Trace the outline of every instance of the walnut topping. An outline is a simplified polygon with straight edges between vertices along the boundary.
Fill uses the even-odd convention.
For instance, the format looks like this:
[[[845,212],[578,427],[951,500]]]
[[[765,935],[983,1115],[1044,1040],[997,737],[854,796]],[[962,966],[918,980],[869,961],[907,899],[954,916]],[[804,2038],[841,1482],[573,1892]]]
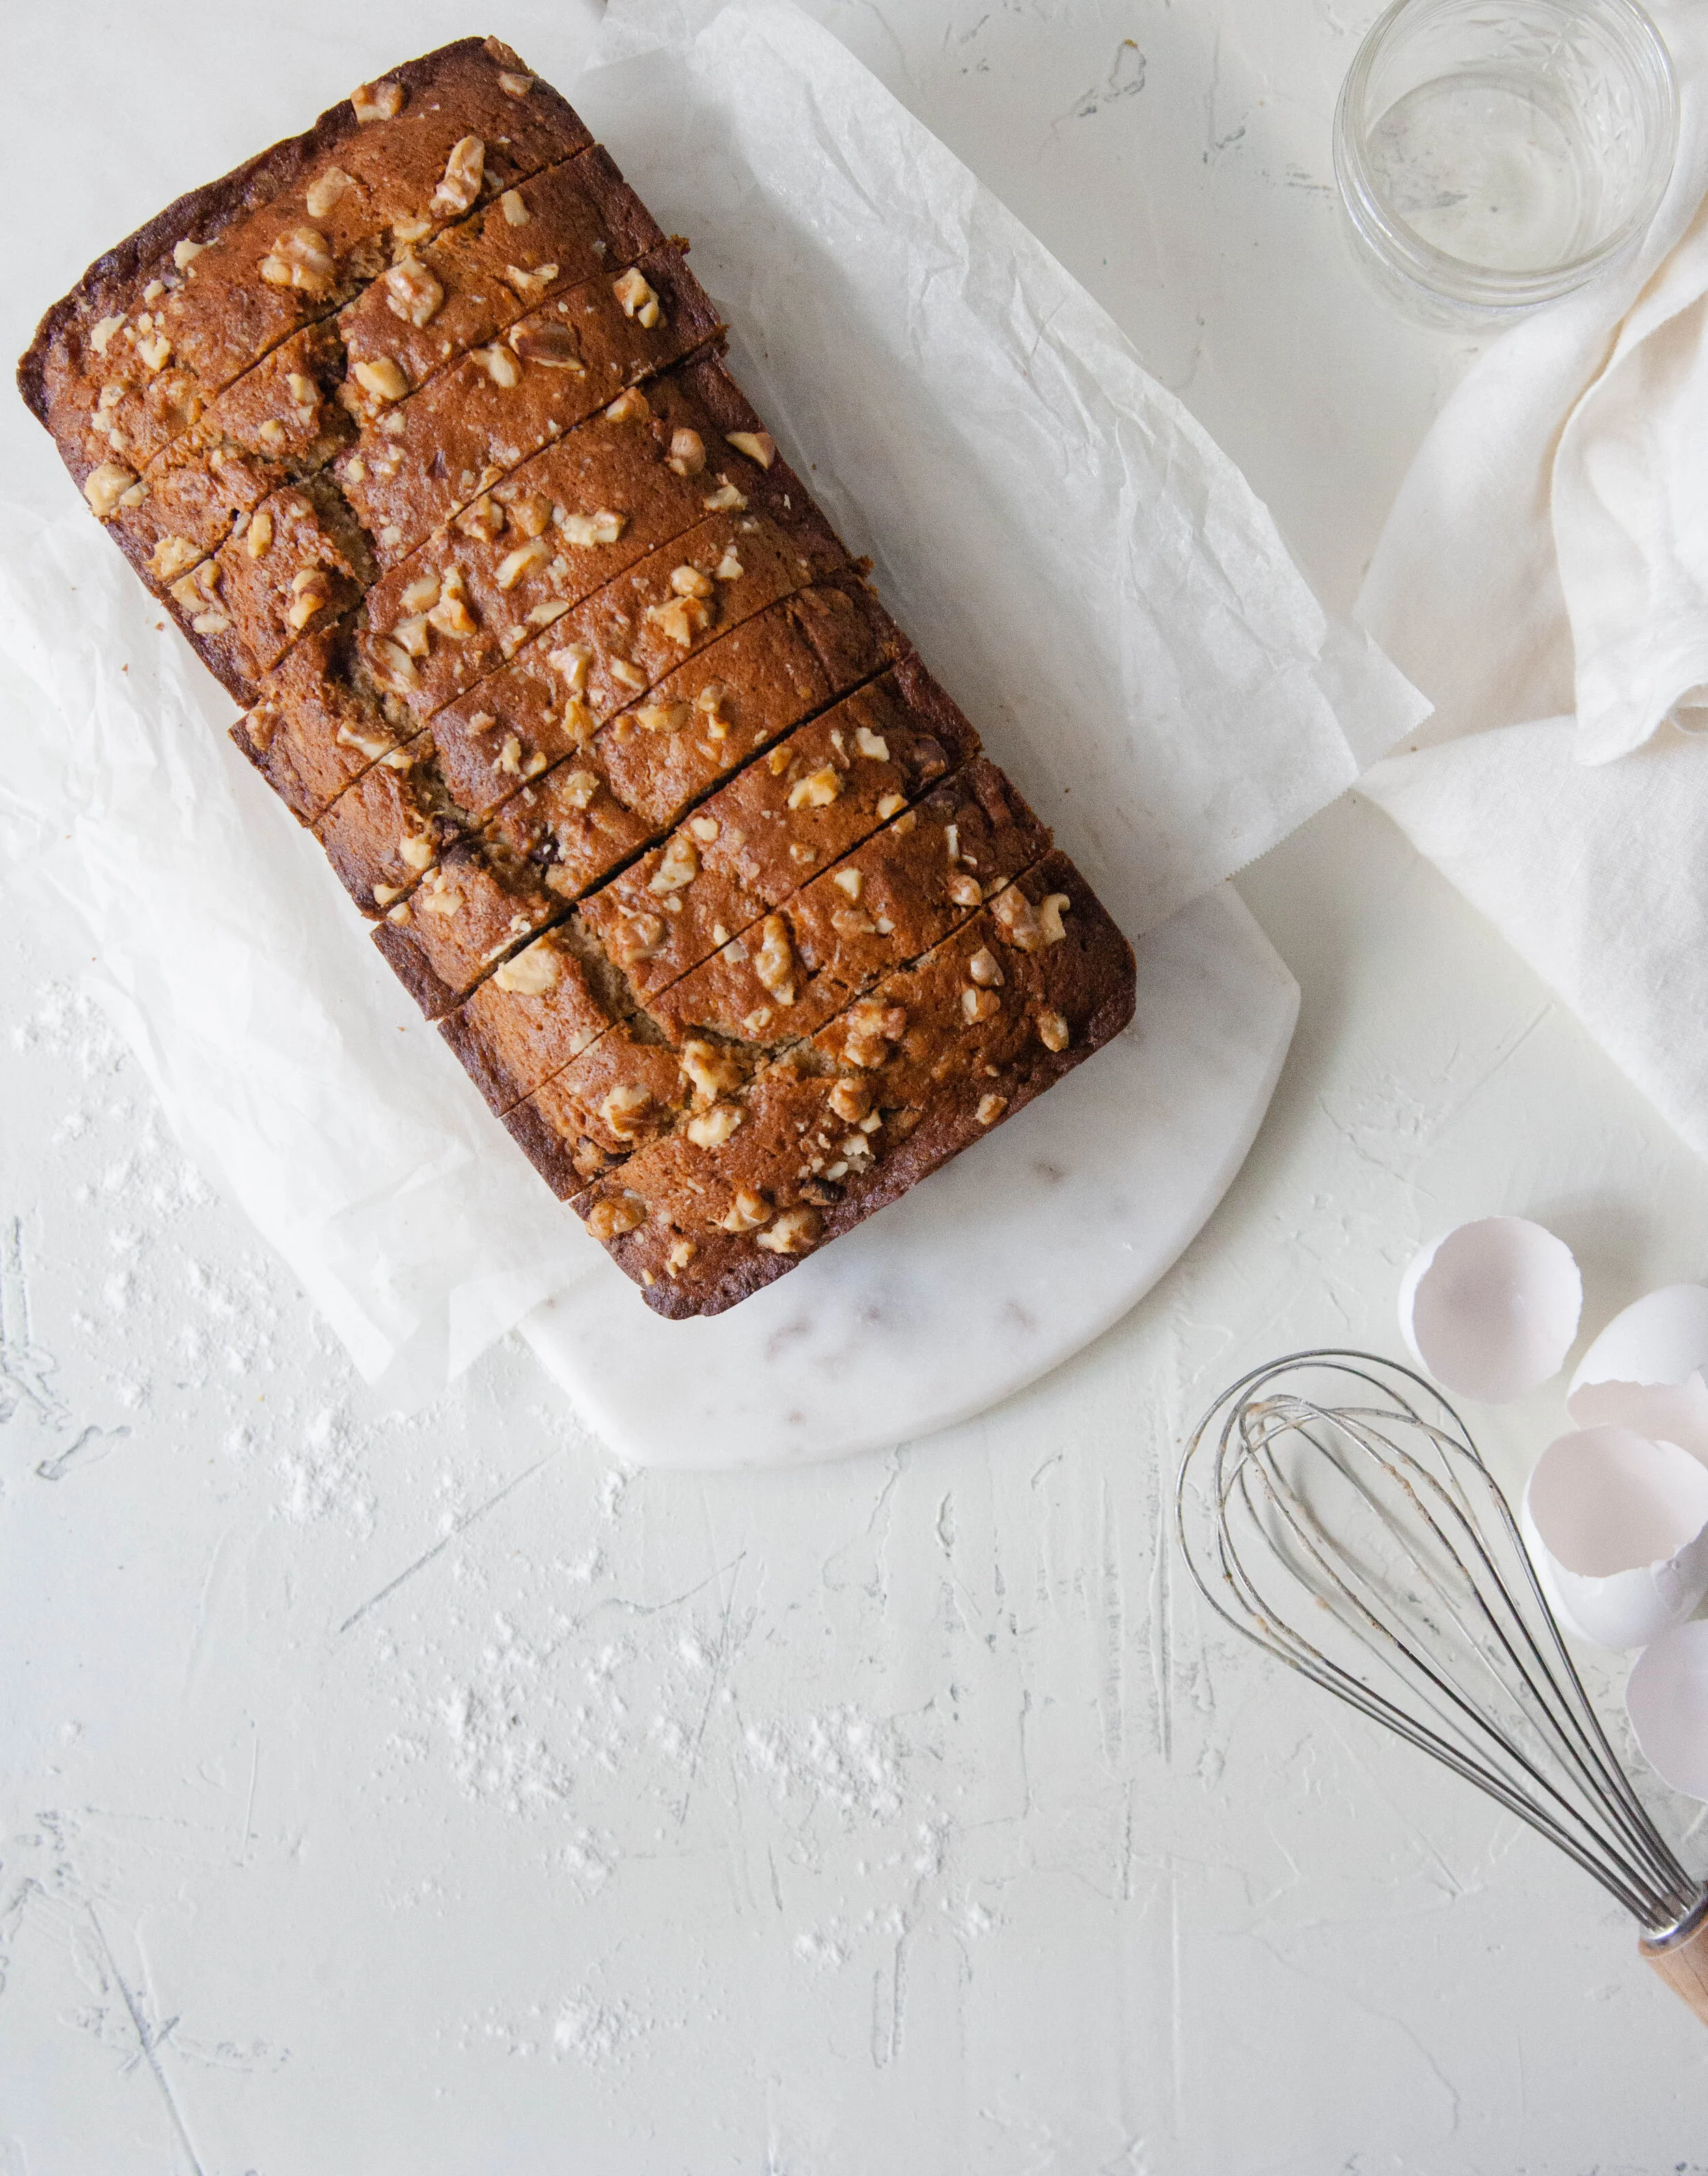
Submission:
[[[1001,987],[1005,980],[998,960],[987,947],[981,947],[972,956],[968,964],[969,975],[975,984],[986,988]]]
[[[559,267],[556,263],[547,263],[532,269],[514,264],[505,265],[503,276],[515,292],[525,299],[543,294],[558,275]]]
[[[112,340],[125,324],[125,318],[121,313],[102,317],[90,329],[89,337],[90,344],[96,354],[104,356]]]
[[[156,544],[150,558],[150,568],[160,579],[170,583],[198,562],[203,555],[199,548],[188,539],[177,536],[166,536]],[[264,517],[257,515],[257,522]]]
[[[610,1089],[599,1107],[599,1116],[611,1134],[618,1140],[632,1142],[639,1137],[653,1107],[653,1098],[645,1088],[638,1085],[619,1084]]]
[[[673,1278],[693,1262],[699,1250],[694,1242],[682,1238],[672,1244],[666,1259],[666,1270]]]
[[[755,1245],[780,1255],[794,1256],[808,1251],[819,1239],[823,1229],[823,1218],[817,1208],[804,1205],[784,1212],[756,1236]]]
[[[558,525],[567,543],[581,548],[607,546],[618,541],[627,524],[627,514],[601,509],[594,514],[565,513]]]
[[[217,596],[221,579],[221,570],[217,562],[208,559],[171,585],[171,595],[184,611],[193,611]]]
[[[712,594],[712,585],[705,575],[690,564],[680,564],[672,569],[669,578],[672,591],[678,596],[704,598]]]
[[[647,617],[657,624],[666,637],[682,649],[691,648],[697,637],[711,625],[714,615],[711,608],[703,599],[694,596],[677,596],[667,603],[648,607]]]
[[[361,85],[351,94],[351,104],[358,123],[364,124],[394,118],[402,107],[404,95],[402,87],[395,79],[387,79]]]
[[[612,656],[607,664],[611,677],[623,685],[635,692],[644,691],[649,684],[647,676],[644,670],[633,661],[618,656]]]
[[[605,413],[608,420],[620,423],[650,420],[652,411],[645,396],[636,388],[631,387],[617,396],[607,407]]]
[[[840,797],[843,787],[843,775],[832,765],[827,764],[799,780],[790,788],[787,796],[787,806],[792,810],[815,808],[830,805]]]
[[[281,450],[286,443],[286,434],[281,423],[276,419],[268,418],[258,427],[258,436],[262,446],[269,453],[276,453]]]
[[[595,1238],[605,1242],[634,1231],[645,1223],[649,1214],[645,1203],[637,1195],[627,1193],[595,1202],[586,1218],[586,1227]]]
[[[332,291],[335,280],[335,261],[325,237],[314,227],[301,225],[276,238],[271,253],[262,260],[259,269],[262,278],[269,284],[296,289],[311,296],[322,296]]]
[[[522,536],[531,538],[541,536],[551,524],[552,504],[542,494],[520,496],[509,503],[509,513],[510,522]]]
[[[695,1146],[714,1150],[723,1145],[742,1123],[745,1114],[740,1106],[723,1101],[714,1104],[704,1111],[691,1116],[685,1127],[686,1136]]]
[[[548,368],[566,369],[585,374],[585,367],[574,335],[569,327],[558,323],[514,328],[509,336],[510,346],[523,361]]]
[[[1069,1024],[1063,1015],[1056,1011],[1046,1009],[1038,1014],[1037,1030],[1041,1040],[1047,1049],[1053,1053],[1060,1053],[1067,1048],[1070,1039]]]
[[[499,590],[508,591],[533,569],[547,563],[552,556],[551,547],[541,538],[536,538],[523,544],[509,553],[498,566],[495,578]]]
[[[437,216],[460,215],[475,204],[482,182],[485,146],[480,138],[469,134],[453,146],[442,178],[429,204],[429,210]]]
[[[484,370],[494,384],[503,389],[513,389],[519,382],[520,373],[515,360],[509,350],[499,342],[495,341],[487,346],[473,351],[471,359]]]
[[[698,1103],[709,1104],[740,1086],[743,1077],[742,1067],[733,1054],[702,1038],[690,1038],[684,1042],[679,1062],[682,1072],[692,1085]]]
[[[631,267],[622,274],[612,285],[612,294],[626,316],[636,321],[645,329],[650,329],[660,324],[661,314],[657,294],[638,268]]]
[[[634,713],[635,723],[645,732],[657,733],[672,733],[683,730],[691,720],[692,711],[687,703],[677,701],[638,706]]]
[[[443,870],[434,872],[424,881],[420,895],[423,911],[437,917],[448,917],[456,913],[463,904],[463,895],[447,879]]]
[[[425,829],[400,838],[397,846],[398,857],[406,867],[420,873],[429,867],[437,854],[436,827],[430,825]]]
[[[497,987],[518,996],[536,997],[544,995],[556,987],[561,978],[561,967],[556,949],[542,938],[531,944],[498,967],[492,978]]]
[[[411,658],[419,659],[428,656],[430,649],[430,623],[425,613],[419,613],[400,619],[390,631],[391,637]]]
[[[578,813],[585,813],[596,794],[600,781],[595,773],[579,769],[568,773],[558,788],[558,800]]]
[[[501,196],[499,201],[507,224],[513,227],[529,223],[530,214],[519,192],[513,188],[505,190]]]
[[[981,886],[976,878],[963,873],[955,874],[949,881],[947,889],[948,896],[951,903],[962,907],[975,907],[981,904],[983,896]]]
[[[272,514],[264,507],[256,512],[248,526],[245,537],[246,549],[250,558],[258,560],[264,556],[270,547],[274,536],[274,523]]]
[[[519,100],[526,96],[536,79],[530,75],[519,71],[502,70],[497,79],[501,91],[507,96],[514,100]]]
[[[680,477],[688,478],[699,474],[705,467],[705,451],[702,435],[693,428],[681,427],[672,432],[666,466]]]
[[[830,1206],[843,1198],[843,1188],[835,1182],[848,1169],[846,1162],[837,1161],[824,1176],[810,1175],[801,1183],[800,1191],[803,1202],[822,1207]]]
[[[1071,908],[1070,898],[1065,894],[1055,893],[1048,895],[1038,904],[1038,917],[1046,945],[1052,945],[1064,941],[1066,932],[1062,921],[1062,915]]]
[[[174,264],[178,270],[186,271],[195,257],[201,253],[208,245],[197,242],[186,237],[175,242],[173,251]]]
[[[432,272],[411,254],[395,264],[382,275],[389,310],[417,329],[425,326],[441,307],[444,297],[444,288]]]
[[[1008,943],[1023,952],[1035,952],[1065,938],[1060,915],[1071,904],[1065,894],[1052,894],[1036,908],[1016,884],[1011,884],[998,895],[992,904],[992,912]]]
[[[333,586],[326,573],[318,567],[301,568],[291,578],[292,601],[286,614],[288,625],[300,632],[317,613],[333,602]]]
[[[773,1213],[771,1206],[762,1194],[746,1188],[737,1189],[731,1209],[720,1221],[720,1228],[734,1235],[742,1235],[758,1230],[769,1221]]]
[[[193,633],[205,637],[219,634],[228,631],[231,623],[228,617],[224,612],[216,608],[199,614],[190,622]]]
[[[163,332],[155,331],[137,340],[135,345],[137,355],[152,373],[158,373],[170,358],[171,352],[171,341]]]
[[[744,495],[726,478],[720,476],[718,489],[704,498],[703,504],[708,511],[745,511],[748,503]]]
[[[981,1022],[995,1016],[1000,1011],[1000,1002],[993,990],[968,987],[961,992],[961,1009],[964,1018],[970,1023]]]
[[[753,971],[762,985],[782,1006],[791,1006],[795,1003],[795,960],[791,948],[789,926],[781,914],[773,913],[765,917],[759,928],[758,945],[753,955]]]
[[[628,969],[655,955],[663,944],[666,933],[665,923],[655,916],[643,914],[623,917],[612,935],[611,947],[619,966]]]
[[[868,1083],[851,1080],[839,1080],[833,1085],[828,1098],[830,1109],[838,1118],[851,1124],[857,1123],[868,1116],[871,1107],[871,1090]]]
[[[460,533],[475,541],[489,543],[496,540],[506,526],[506,509],[484,492],[458,514],[452,525]]]
[[[843,1045],[850,1062],[870,1071],[888,1063],[890,1045],[899,1042],[906,1031],[906,1016],[903,1007],[886,1004],[877,999],[862,999],[848,1009]]]
[[[593,656],[591,649],[584,645],[568,645],[552,650],[548,655],[547,662],[563,677],[571,691],[579,692],[585,688],[588,668]]]
[[[311,411],[318,405],[319,396],[318,389],[313,379],[302,373],[292,372],[287,375],[287,387],[293,402],[299,407]]]
[[[305,193],[305,207],[312,218],[319,219],[329,212],[352,185],[351,177],[338,166],[333,166],[325,170],[310,182]]]
[[[776,456],[776,447],[770,433],[762,430],[758,432],[738,431],[725,433],[727,443],[757,463],[761,468],[768,471]]]
[[[1007,1106],[1007,1098],[998,1094],[988,1093],[982,1097],[976,1112],[976,1122],[982,1126],[988,1126],[998,1120]]]
[[[353,373],[362,388],[375,400],[383,403],[396,402],[409,392],[409,381],[400,364],[393,358],[383,356],[372,361],[359,360],[354,364]]]
[[[428,570],[411,581],[404,589],[400,601],[405,611],[411,613],[424,612],[438,601],[441,590],[441,575],[435,570]]]
[[[688,828],[696,839],[705,845],[714,842],[718,838],[720,828],[717,819],[708,815],[699,815],[689,819]]]
[[[479,632],[478,624],[468,608],[466,582],[460,568],[453,565],[442,578],[439,599],[427,615],[432,627],[455,639],[467,639]]]
[[[858,869],[850,868],[835,873],[831,879],[832,883],[853,903],[860,900],[863,888],[863,875]]]
[[[690,884],[699,872],[699,857],[692,841],[678,833],[666,844],[657,868],[648,884],[649,891],[661,895],[681,889]]]
[[[704,684],[694,699],[694,710],[706,719],[721,723],[721,710],[730,697],[727,685],[720,680],[714,679]]]
[[[905,797],[899,793],[892,792],[881,797],[877,804],[875,813],[881,820],[886,820],[901,813],[906,806]]]
[[[726,582],[742,579],[746,570],[739,559],[734,547],[726,547],[714,572],[717,579]]]

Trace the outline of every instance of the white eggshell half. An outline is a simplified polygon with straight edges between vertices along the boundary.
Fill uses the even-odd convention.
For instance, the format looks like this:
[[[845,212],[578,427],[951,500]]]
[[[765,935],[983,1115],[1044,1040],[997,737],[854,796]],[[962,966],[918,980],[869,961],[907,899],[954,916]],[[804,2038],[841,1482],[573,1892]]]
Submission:
[[[1708,1622],[1694,1621],[1667,1631],[1649,1646],[1633,1666],[1626,1687],[1627,1711],[1640,1748],[1653,1768],[1670,1787],[1700,1800],[1708,1801]]]
[[[1582,1303],[1582,1281],[1571,1251],[1553,1233],[1526,1219],[1502,1216],[1463,1225],[1435,1239],[1413,1259],[1402,1281],[1399,1300],[1400,1326],[1406,1345],[1422,1368],[1449,1391],[1491,1403],[1504,1402],[1539,1387],[1559,1370],[1576,1333]]]
[[[1575,1370],[1568,1395],[1568,1411],[1580,1427],[1608,1423],[1678,1444],[1700,1459],[1708,1461],[1708,1287],[1680,1283],[1651,1292],[1618,1314],[1596,1337]]]
[[[1586,1637],[1613,1649],[1641,1646],[1689,1617],[1708,1591],[1708,1467],[1674,1444],[1653,1442],[1623,1428],[1600,1426],[1561,1436],[1542,1454],[1525,1489],[1521,1520],[1527,1544],[1541,1547],[1547,1580],[1571,1624]]]

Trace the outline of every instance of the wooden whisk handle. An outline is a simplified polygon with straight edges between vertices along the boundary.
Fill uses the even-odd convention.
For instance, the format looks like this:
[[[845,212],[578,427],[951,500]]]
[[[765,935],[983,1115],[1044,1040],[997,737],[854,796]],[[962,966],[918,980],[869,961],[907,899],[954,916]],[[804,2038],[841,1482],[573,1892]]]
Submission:
[[[1705,1900],[1677,1930],[1656,1941],[1644,1938],[1640,1943],[1640,1953],[1654,1971],[1678,1994],[1705,2024],[1708,2024],[1708,1898]]]

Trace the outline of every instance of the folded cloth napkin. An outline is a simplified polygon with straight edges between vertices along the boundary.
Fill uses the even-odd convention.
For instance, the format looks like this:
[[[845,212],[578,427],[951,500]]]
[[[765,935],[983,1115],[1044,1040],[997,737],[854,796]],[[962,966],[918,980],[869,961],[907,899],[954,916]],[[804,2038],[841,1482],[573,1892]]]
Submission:
[[[1357,615],[1437,708],[1430,724],[1359,783],[1566,1001],[1684,1137],[1708,1157],[1708,882],[1700,843],[1708,834],[1708,740],[1689,730],[1708,723],[1708,8],[1692,0],[1653,7],[1681,82],[1682,136],[1673,180],[1643,249],[1629,269],[1505,334],[1477,362],[1436,420],[1400,490],[1358,602]]]

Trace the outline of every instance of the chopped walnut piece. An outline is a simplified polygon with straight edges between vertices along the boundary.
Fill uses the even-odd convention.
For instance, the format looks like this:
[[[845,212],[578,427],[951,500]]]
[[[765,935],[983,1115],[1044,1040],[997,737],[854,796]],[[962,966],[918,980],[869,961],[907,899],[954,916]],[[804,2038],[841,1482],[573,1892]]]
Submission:
[[[585,688],[588,668],[594,654],[590,648],[583,645],[568,645],[548,652],[547,662],[563,678],[572,691],[579,692]]]
[[[367,651],[375,678],[383,691],[402,694],[416,692],[421,686],[421,677],[412,660],[398,643],[383,636],[370,640]]]
[[[432,627],[455,639],[467,639],[479,632],[478,624],[468,608],[466,583],[461,569],[454,565],[443,574],[439,599],[427,615]]]
[[[82,484],[84,498],[97,518],[104,521],[109,520],[118,509],[122,495],[139,481],[133,471],[119,464],[107,462],[93,469]]]
[[[713,611],[702,598],[677,596],[668,603],[650,607],[646,616],[656,623],[668,640],[686,650],[712,624]]]
[[[451,150],[443,177],[428,206],[436,216],[460,215],[471,209],[479,194],[482,181],[485,146],[480,138],[469,134],[460,140]]]
[[[690,564],[680,564],[672,569],[670,577],[671,587],[676,595],[685,597],[704,598],[712,594],[712,585],[704,574]]]
[[[699,1250],[695,1243],[682,1238],[674,1243],[670,1249],[666,1265],[668,1272],[673,1278],[693,1262]]]
[[[639,706],[634,713],[635,723],[645,732],[655,733],[672,733],[683,730],[688,723],[693,715],[689,706],[684,702],[666,702]]]
[[[860,900],[863,888],[863,874],[857,869],[850,868],[835,873],[830,880],[853,903]]]
[[[286,441],[286,434],[281,423],[277,419],[269,418],[259,425],[258,435],[262,444],[269,452],[276,453],[283,448]]]
[[[394,118],[401,109],[404,95],[402,87],[396,80],[387,79],[361,85],[351,95],[351,104],[359,123],[365,124]]]
[[[585,813],[597,792],[600,781],[595,773],[578,769],[567,774],[558,788],[558,799],[578,813]]]
[[[171,595],[183,610],[193,611],[217,596],[221,579],[221,570],[217,561],[210,558],[203,561],[191,572],[171,584]]]
[[[870,1111],[872,1092],[868,1083],[852,1080],[839,1080],[833,1084],[828,1100],[830,1109],[838,1118],[852,1125],[865,1118]]]
[[[768,471],[776,456],[776,446],[770,433],[762,430],[758,432],[740,431],[726,433],[726,442],[737,450],[756,462],[761,468]]]
[[[1056,893],[1047,895],[1039,904],[1037,912],[1045,944],[1051,945],[1064,941],[1066,933],[1062,919],[1063,913],[1071,908],[1071,900],[1067,894]]]
[[[692,840],[677,834],[668,841],[657,868],[648,884],[648,889],[661,895],[688,887],[699,873],[699,858]]]
[[[556,987],[561,978],[561,966],[555,949],[542,939],[530,944],[500,966],[492,976],[496,987],[510,993],[529,997],[542,996]]]
[[[618,541],[627,524],[628,515],[605,509],[592,514],[565,513],[558,525],[567,543],[582,548],[607,546]]]
[[[533,569],[547,563],[552,556],[552,548],[543,539],[535,538],[514,549],[500,563],[496,571],[495,579],[500,590],[507,591],[513,588]]]
[[[525,299],[543,294],[558,276],[559,269],[556,263],[548,263],[532,269],[510,264],[505,266],[503,276],[517,294]]]
[[[1060,1053],[1067,1048],[1070,1039],[1069,1024],[1063,1015],[1056,1011],[1046,1009],[1038,1014],[1037,1030],[1041,1040],[1047,1049],[1053,1053]]]
[[[559,324],[514,328],[509,335],[510,346],[523,361],[548,368],[566,369],[585,375],[585,366],[574,334],[568,326]]]
[[[1004,979],[1001,968],[994,955],[987,947],[981,947],[972,956],[968,964],[968,970],[971,981],[980,987],[987,988],[1003,986]]]
[[[424,612],[438,601],[442,584],[441,574],[436,570],[428,570],[411,581],[404,589],[400,601],[405,611],[411,613]]]
[[[532,87],[535,80],[532,76],[519,71],[502,70],[498,76],[498,86],[504,95],[514,100],[519,100],[525,96]]]
[[[855,734],[856,745],[861,753],[875,760],[886,762],[889,759],[889,752],[887,743],[882,736],[869,727],[862,724],[857,727]]]
[[[137,354],[150,372],[158,373],[171,357],[171,348],[170,340],[163,332],[155,331],[137,340],[135,345]]]
[[[442,284],[431,270],[411,254],[394,264],[382,275],[389,310],[417,329],[425,326],[440,307],[445,296]]]
[[[653,1108],[653,1097],[645,1087],[637,1085],[618,1084],[609,1091],[600,1105],[599,1117],[617,1140],[632,1142],[639,1136]]]
[[[843,775],[832,764],[828,764],[797,781],[790,789],[786,797],[788,808],[794,810],[828,806],[839,797],[843,789]]]
[[[875,813],[879,819],[885,821],[901,813],[906,805],[905,797],[899,793],[892,792],[882,797],[876,805]]]
[[[506,509],[484,493],[465,508],[454,517],[452,525],[461,534],[473,540],[488,543],[495,541],[506,527]]]
[[[271,514],[264,507],[256,512],[250,522],[245,536],[245,546],[249,558],[257,560],[264,557],[270,547],[274,538],[274,521]]]
[[[431,824],[425,829],[400,838],[397,849],[399,859],[408,868],[419,873],[427,868],[435,857],[437,848],[437,827]]]
[[[390,631],[391,637],[411,658],[419,659],[428,656],[431,648],[430,623],[425,613],[419,613],[400,620]]]
[[[519,192],[513,188],[504,191],[499,199],[506,223],[513,227],[529,223],[530,214]]]
[[[471,359],[484,369],[492,382],[503,389],[513,389],[519,382],[520,373],[514,358],[509,350],[496,340],[487,346],[473,351]]]
[[[634,1194],[627,1193],[596,1201],[587,1214],[586,1227],[594,1238],[603,1242],[634,1232],[646,1222],[649,1212],[644,1200]]]
[[[383,356],[372,361],[360,359],[354,364],[353,373],[361,386],[374,400],[390,404],[404,398],[410,389],[408,378],[397,362],[391,357]]]
[[[742,1085],[743,1069],[734,1054],[702,1038],[690,1038],[684,1042],[679,1062],[681,1070],[691,1085],[698,1103],[709,1104]]]
[[[612,293],[626,316],[636,321],[645,329],[650,329],[659,325],[661,314],[657,294],[637,267],[629,267],[612,284]]]
[[[685,1127],[686,1136],[695,1146],[714,1150],[723,1145],[743,1122],[745,1114],[740,1106],[723,1101],[714,1104],[704,1111],[691,1116]]]
[[[509,506],[509,514],[511,523],[523,536],[530,538],[542,536],[551,523],[552,504],[544,496],[537,493],[516,498]]]
[[[688,478],[699,474],[706,465],[704,439],[699,432],[688,427],[678,427],[672,433],[666,465],[678,477]]]
[[[703,504],[708,511],[741,511],[746,509],[748,503],[745,496],[725,478],[720,477],[719,488],[704,498]]]
[[[951,878],[947,887],[947,894],[951,903],[960,906],[971,908],[981,904],[983,894],[977,879],[961,872]]]
[[[623,685],[636,692],[645,691],[649,683],[645,671],[631,660],[614,656],[607,662],[607,668],[612,677]]]
[[[330,580],[325,572],[318,567],[300,568],[292,577],[292,601],[286,614],[288,625],[299,632],[321,611],[332,602],[334,592]]]
[[[1007,1106],[1007,1099],[999,1094],[987,1093],[982,1097],[976,1112],[976,1123],[982,1126],[988,1126],[998,1120]]]
[[[227,632],[231,624],[228,616],[222,611],[214,608],[194,617],[191,623],[193,631],[199,635],[210,636]]]
[[[173,257],[175,266],[181,271],[186,271],[195,257],[201,253],[209,245],[197,242],[186,237],[177,241],[173,246]]]
[[[716,579],[727,582],[742,579],[746,571],[733,546],[728,546],[725,550],[714,572]]]
[[[619,423],[645,421],[650,419],[652,412],[650,404],[639,389],[631,387],[617,396],[605,410],[607,419]]]
[[[808,1251],[819,1239],[823,1229],[823,1219],[819,1210],[808,1205],[786,1210],[756,1236],[755,1245],[781,1255],[794,1256]]]
[[[906,1029],[906,1010],[899,1005],[886,1005],[878,999],[862,999],[849,1009],[844,1035],[844,1048],[850,1062],[870,1071],[886,1064],[890,1053],[889,1046],[900,1042]]]
[[[758,980],[781,1004],[790,1007],[795,1001],[795,963],[788,925],[783,916],[775,913],[767,916],[760,925],[758,945],[753,955],[753,971]]]
[[[618,964],[626,970],[652,956],[661,948],[666,934],[666,923],[653,915],[624,916],[612,935],[611,949]]]
[[[319,396],[318,390],[313,380],[302,373],[292,372],[287,374],[287,385],[293,402],[299,407],[311,411],[318,405]]]
[[[277,237],[271,253],[262,260],[259,269],[262,278],[270,285],[295,288],[315,298],[330,293],[335,282],[335,261],[324,236],[313,227],[302,225]]]
[[[746,1188],[737,1189],[731,1209],[719,1222],[719,1229],[739,1236],[758,1230],[769,1221],[773,1213],[771,1206],[762,1194]]]
[[[352,185],[351,177],[340,167],[332,165],[309,183],[305,193],[305,207],[312,218],[320,219],[329,213]]]
[[[199,548],[188,539],[177,536],[168,536],[160,540],[151,553],[149,564],[155,574],[163,581],[171,582],[199,561],[203,555]],[[268,520],[270,532],[270,518],[258,514],[254,520]],[[250,547],[253,555],[256,555],[253,541]]]
[[[696,839],[704,845],[714,842],[719,835],[720,825],[717,819],[708,815],[699,815],[689,819],[688,828]]]
[[[1030,953],[1042,949],[1048,942],[1059,941],[1065,933],[1061,928],[1058,906],[1052,911],[1057,933],[1053,941],[1048,935],[1040,911],[1016,884],[1009,884],[993,900],[991,911],[1006,940],[1017,949]],[[1051,898],[1065,904],[1065,895],[1053,894]]]
[[[982,1022],[996,1015],[1000,1011],[1000,1001],[993,990],[969,986],[961,992],[961,1009],[964,1018],[970,1023]]]

